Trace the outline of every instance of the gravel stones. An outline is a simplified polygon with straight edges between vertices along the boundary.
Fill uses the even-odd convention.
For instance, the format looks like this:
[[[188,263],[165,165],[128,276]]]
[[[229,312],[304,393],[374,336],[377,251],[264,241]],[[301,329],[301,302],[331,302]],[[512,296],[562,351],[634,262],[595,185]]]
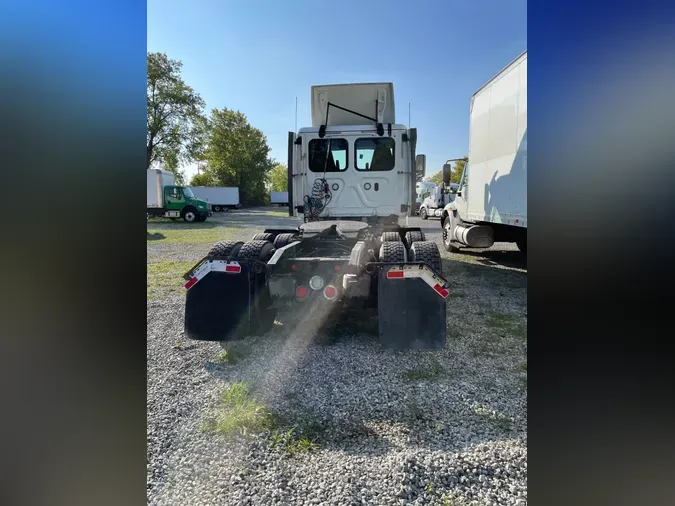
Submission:
[[[464,295],[448,304],[449,343],[442,352],[394,352],[381,349],[374,334],[353,323],[339,326],[328,335],[309,340],[294,336],[294,330],[277,325],[271,333],[246,341],[242,360],[233,365],[219,363],[214,359],[222,351],[218,343],[191,342],[183,334],[183,297],[177,294],[148,303],[148,485],[148,503],[154,505],[355,505],[442,504],[445,497],[448,504],[519,505],[527,504],[527,399],[520,366],[526,359],[526,342],[510,336],[495,338],[481,313],[497,310],[519,311],[526,304],[526,290],[517,286],[490,290],[490,280],[455,277]],[[226,438],[203,429],[204,421],[212,414],[221,391],[238,380],[249,384],[252,395],[280,418],[311,435],[319,447],[309,452],[291,456],[272,447],[269,435]],[[440,372],[427,381],[406,373],[438,366]],[[245,220],[240,217],[242,241],[263,228],[256,222],[249,228],[242,227]]]

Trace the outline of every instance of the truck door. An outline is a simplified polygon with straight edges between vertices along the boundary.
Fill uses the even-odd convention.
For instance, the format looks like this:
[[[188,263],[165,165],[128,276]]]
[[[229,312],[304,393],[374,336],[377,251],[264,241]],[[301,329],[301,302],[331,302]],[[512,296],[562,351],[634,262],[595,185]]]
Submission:
[[[393,131],[390,136],[371,135],[364,133],[357,137],[331,136],[309,139],[307,146],[308,159],[307,190],[311,193],[316,180],[325,177],[329,188],[330,200],[327,211],[321,216],[363,216],[376,215],[383,216],[401,213],[401,204],[408,202],[408,194],[411,190],[408,182],[410,169],[404,151],[404,144],[401,140],[401,132]]]
[[[165,206],[167,210],[175,210],[179,211],[183,208],[185,204],[185,200],[182,189],[178,187],[174,186],[166,186],[164,192],[165,190]]]
[[[456,196],[454,200],[455,207],[461,219],[466,220],[467,218],[468,207],[469,191],[468,179],[469,175],[469,163],[466,163],[462,174]]]

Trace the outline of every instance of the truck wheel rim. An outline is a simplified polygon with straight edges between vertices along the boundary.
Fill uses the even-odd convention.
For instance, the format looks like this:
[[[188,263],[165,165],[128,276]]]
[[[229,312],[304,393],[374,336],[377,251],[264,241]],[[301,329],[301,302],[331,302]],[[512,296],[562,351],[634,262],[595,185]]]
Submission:
[[[186,216],[187,221],[194,221],[195,217],[194,213],[190,212],[188,212],[187,211]]]
[[[449,221],[450,220],[448,220],[445,225],[443,231],[443,237],[446,244],[450,244],[450,231],[451,225]]]

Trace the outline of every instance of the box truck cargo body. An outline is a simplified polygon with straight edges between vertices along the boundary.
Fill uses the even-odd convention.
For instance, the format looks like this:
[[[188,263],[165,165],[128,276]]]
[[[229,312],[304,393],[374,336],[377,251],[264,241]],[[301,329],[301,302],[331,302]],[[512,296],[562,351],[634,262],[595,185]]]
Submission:
[[[446,250],[456,252],[460,247],[488,248],[495,242],[515,242],[522,251],[526,251],[527,239],[527,52],[525,51],[473,95],[470,105],[469,148],[468,162],[464,169],[455,200],[446,206],[442,216],[443,237]]]
[[[189,188],[175,185],[175,178],[173,173],[159,169],[146,169],[147,185],[147,220],[151,217],[164,217],[174,219],[181,218],[188,222],[205,221],[212,213],[211,207],[206,201],[198,199]]]
[[[271,192],[270,197],[270,203],[274,205],[279,205],[283,206],[288,205],[288,192]]]
[[[198,186],[190,188],[197,198],[204,200],[210,203],[214,212],[224,211],[228,209],[235,209],[240,207],[239,192],[238,187],[213,187]]]

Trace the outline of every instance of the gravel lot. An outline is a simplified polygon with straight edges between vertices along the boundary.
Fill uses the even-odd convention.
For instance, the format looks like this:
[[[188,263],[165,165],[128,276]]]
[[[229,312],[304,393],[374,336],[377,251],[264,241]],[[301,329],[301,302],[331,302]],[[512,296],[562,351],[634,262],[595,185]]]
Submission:
[[[441,352],[391,352],[380,348],[371,321],[347,321],[311,342],[278,325],[267,335],[253,338],[235,348],[239,362],[221,361],[219,344],[188,341],[183,334],[183,298],[180,275],[219,239],[247,240],[266,226],[278,227],[300,223],[287,217],[285,208],[265,208],[219,214],[202,224],[150,220],[148,224],[148,312],[147,316],[148,418],[148,503],[154,505],[324,504],[337,505],[364,504],[527,505],[527,339],[526,263],[515,246],[499,244],[487,251],[452,254],[443,251],[443,274],[453,283],[447,311],[448,345]],[[227,436],[208,429],[210,421],[219,415],[221,394],[237,382],[246,382],[251,396],[285,429],[296,425],[296,434],[306,434],[314,445],[294,453],[274,439],[272,429],[246,436]],[[429,240],[440,242],[440,222],[414,219],[409,224],[423,227]]]

